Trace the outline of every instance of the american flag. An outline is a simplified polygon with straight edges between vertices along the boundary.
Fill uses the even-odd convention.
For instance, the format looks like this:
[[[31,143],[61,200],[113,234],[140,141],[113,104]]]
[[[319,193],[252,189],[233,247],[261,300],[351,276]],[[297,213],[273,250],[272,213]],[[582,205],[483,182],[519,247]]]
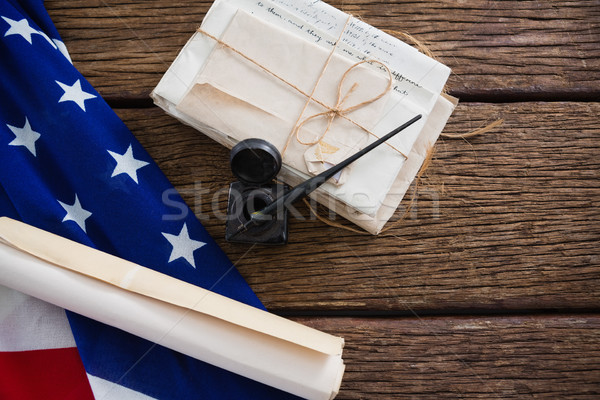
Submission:
[[[171,193],[173,188],[157,166],[123,123],[72,64],[67,51],[45,9],[41,0],[2,0],[0,7],[0,215],[5,215],[249,304],[263,308],[259,300],[188,208],[185,218],[163,219],[174,211],[162,202],[162,193]],[[5,288],[0,288],[0,399],[150,399],[285,399],[293,396],[212,366],[121,331]],[[170,201],[183,201],[170,195]]]

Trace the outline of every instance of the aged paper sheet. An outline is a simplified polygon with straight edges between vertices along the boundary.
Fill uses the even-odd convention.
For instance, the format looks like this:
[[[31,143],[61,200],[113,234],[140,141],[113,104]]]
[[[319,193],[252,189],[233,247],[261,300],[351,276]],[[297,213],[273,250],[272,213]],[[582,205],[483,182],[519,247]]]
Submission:
[[[342,358],[343,339],[326,334],[154,271],[2,216],[0,220],[0,284],[121,329],[225,369],[306,398],[330,399],[338,392],[344,368]]]

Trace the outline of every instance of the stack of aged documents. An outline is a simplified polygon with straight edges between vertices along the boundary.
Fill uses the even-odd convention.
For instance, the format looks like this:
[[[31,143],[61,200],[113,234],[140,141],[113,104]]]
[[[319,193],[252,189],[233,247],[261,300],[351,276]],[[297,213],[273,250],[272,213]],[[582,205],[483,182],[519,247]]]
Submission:
[[[293,186],[336,164],[418,114],[424,115],[421,120],[353,164],[313,194],[317,201],[372,233],[378,233],[393,214],[456,105],[456,100],[441,93],[450,73],[449,68],[393,37],[325,3],[312,0],[216,0],[198,30],[187,43],[153,92],[153,100],[168,113],[230,148],[243,139],[258,137],[273,143],[282,153],[284,165],[279,178]]]

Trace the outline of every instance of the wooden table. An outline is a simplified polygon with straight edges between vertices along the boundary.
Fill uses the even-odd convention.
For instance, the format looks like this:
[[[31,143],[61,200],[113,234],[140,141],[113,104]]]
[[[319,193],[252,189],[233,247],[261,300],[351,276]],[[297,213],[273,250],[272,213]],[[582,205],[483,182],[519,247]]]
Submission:
[[[224,224],[214,213],[226,211],[225,188],[233,178],[228,169],[228,150],[168,116],[152,104],[148,95],[201,21],[211,1],[112,0],[46,0],[46,6],[70,50],[75,66],[88,78],[140,140],[270,310],[322,330],[345,337],[347,370],[338,399],[364,399],[473,397],[490,398],[599,398],[600,389],[600,1],[488,1],[466,0],[418,1],[335,0],[330,3],[378,27],[406,31],[427,44],[439,59],[454,70],[447,87],[461,102],[444,132],[465,133],[502,117],[505,124],[484,135],[459,140],[441,139],[436,146],[435,156],[417,191],[416,208],[397,227],[378,237],[351,233],[314,220],[292,221],[288,246],[267,248],[228,244],[224,240]],[[308,217],[307,207],[299,208]]]

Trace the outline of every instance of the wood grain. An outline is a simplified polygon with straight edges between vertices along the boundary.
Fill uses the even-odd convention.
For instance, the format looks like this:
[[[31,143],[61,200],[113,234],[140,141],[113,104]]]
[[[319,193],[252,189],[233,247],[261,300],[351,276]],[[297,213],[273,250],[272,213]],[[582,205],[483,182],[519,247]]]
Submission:
[[[344,359],[347,367],[338,399],[386,399],[409,398],[437,399],[462,398],[505,399],[511,398],[597,399],[600,394],[600,318],[596,316],[576,316],[538,316],[491,318],[440,318],[372,319],[342,318],[298,319],[303,323],[345,337]]]
[[[469,102],[459,105],[445,132],[465,133],[502,117],[505,124],[489,133],[466,140],[440,139],[433,162],[416,190],[415,208],[389,232],[377,237],[346,232],[310,218],[306,206],[297,207],[306,220],[291,221],[290,242],[286,247],[237,246],[223,241],[227,185],[234,179],[228,169],[228,150],[150,106],[149,94],[202,19],[212,2],[204,0],[46,0],[45,4],[71,52],[76,67],[116,107],[117,111],[270,310],[347,339],[344,353],[347,369],[338,399],[455,398],[560,398],[595,399],[600,397],[600,187],[600,0],[572,1],[392,0],[333,0],[329,3],[381,28],[408,32],[428,45],[453,72],[448,85],[450,92]],[[398,220],[410,202],[406,198],[394,218]],[[430,316],[426,314],[468,314],[464,316]]]
[[[410,315],[414,312],[483,312],[570,309],[590,310],[600,308],[600,151],[600,128],[597,123],[600,103],[539,103],[483,104],[472,103],[459,106],[445,132],[465,132],[498,118],[505,118],[505,124],[491,133],[465,140],[441,140],[438,144],[435,159],[419,188],[416,206],[406,219],[388,233],[380,236],[361,235],[330,227],[316,220],[291,220],[290,244],[283,247],[252,247],[224,242],[224,221],[217,216],[225,213],[227,185],[234,179],[227,166],[228,151],[200,134],[165,115],[158,109],[117,110],[119,114],[140,140],[249,282],[268,308],[286,314],[313,312],[356,313],[366,312]],[[304,217],[309,215],[306,207],[299,208]]]
[[[487,1],[475,0],[397,1],[331,0],[330,4],[359,16],[376,27],[407,32],[429,45],[441,61],[454,69],[448,85],[451,93],[469,100],[501,101],[526,100],[598,100],[600,94],[600,0],[574,1]],[[157,0],[49,0],[44,3],[70,51],[75,64],[96,89],[115,104],[125,99],[144,99],[148,105],[148,95],[200,22],[212,2],[195,0],[168,2]]]

